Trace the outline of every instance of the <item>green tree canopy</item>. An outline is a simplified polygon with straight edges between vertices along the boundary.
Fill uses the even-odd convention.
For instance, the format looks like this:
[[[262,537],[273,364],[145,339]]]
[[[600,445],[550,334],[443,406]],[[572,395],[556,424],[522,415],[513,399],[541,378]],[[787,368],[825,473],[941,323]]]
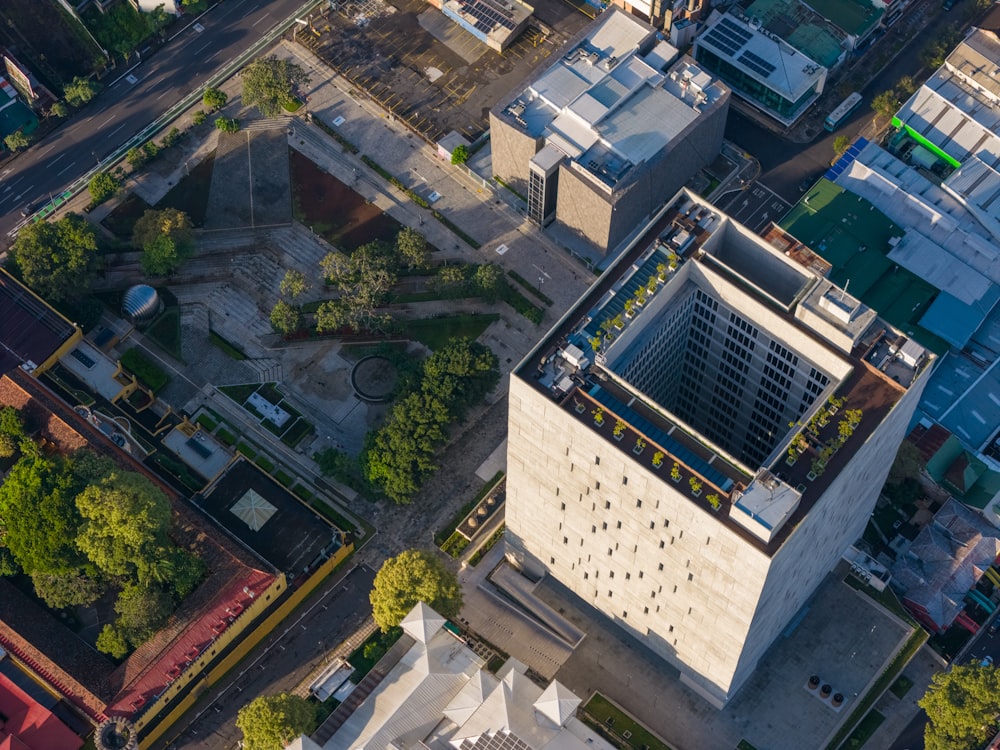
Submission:
[[[490,301],[495,300],[498,295],[503,279],[503,271],[498,265],[491,263],[487,263],[478,266],[474,275],[473,280],[477,287],[485,298]]]
[[[236,720],[236,725],[243,733],[243,750],[281,750],[292,740],[301,735],[311,733],[316,725],[316,712],[306,699],[287,693],[282,693],[272,696],[259,696],[239,710]]]
[[[412,268],[422,268],[427,264],[428,256],[427,242],[423,235],[409,227],[404,227],[396,236],[396,248],[402,260]]]
[[[95,96],[99,89],[99,84],[83,77],[77,76],[64,88],[64,97],[67,103],[75,107],[79,107],[88,102]]]
[[[240,121],[234,118],[218,117],[215,121],[215,126],[217,130],[226,133],[237,133],[240,129]]]
[[[851,145],[851,139],[843,134],[835,138],[832,146],[835,157],[838,158],[844,154]]]
[[[310,79],[300,65],[272,55],[256,60],[245,68],[241,72],[243,105],[252,107],[256,106],[265,117],[275,117],[279,115],[284,104],[293,98],[294,86],[308,83]]]
[[[95,229],[79,215],[71,214],[56,222],[38,222],[26,225],[20,231],[11,249],[14,260],[23,275],[24,281],[40,295],[53,301],[60,301],[85,295],[88,291],[91,265],[97,254],[97,241]]]
[[[24,426],[19,413],[15,408],[8,406],[0,409],[0,458],[8,458],[14,455],[21,443],[25,438]]]
[[[280,333],[287,336],[298,331],[301,325],[301,314],[299,308],[283,300],[279,300],[275,305],[270,314],[270,323],[275,332]]]
[[[25,149],[30,145],[30,141],[27,135],[20,131],[15,131],[5,137],[4,142],[5,145],[10,151],[15,152]]]
[[[77,546],[97,567],[108,575],[137,580],[143,566],[156,559],[162,549],[171,547],[168,537],[171,520],[171,512],[169,502],[164,494],[143,475],[130,472],[113,472],[96,483],[89,485],[76,497],[76,505],[83,522],[76,540]]]
[[[64,118],[68,116],[69,112],[66,103],[60,100],[53,103],[49,110],[50,115]]]
[[[340,298],[332,303],[326,303],[317,312],[317,326],[319,330],[333,330],[347,326],[355,330],[381,328],[385,323],[386,316],[377,312],[377,308],[384,302],[397,279],[392,267],[396,261],[395,248],[382,242],[376,241],[357,248],[348,256],[338,252],[331,252],[321,260],[320,266],[323,277],[337,289]]]
[[[305,294],[309,287],[308,281],[303,273],[295,269],[287,269],[285,274],[280,284],[280,293],[285,296],[291,299],[295,299]]]
[[[60,609],[78,606],[88,606],[98,599],[105,589],[104,584],[95,579],[76,571],[59,574],[36,573],[31,576],[35,592],[49,607]]]
[[[978,750],[989,737],[1000,713],[1000,671],[996,667],[975,665],[955,666],[949,671],[935,674],[927,691],[918,703],[928,715],[929,722],[925,729],[925,750]]]
[[[103,171],[94,175],[91,179],[88,188],[92,199],[96,204],[100,204],[112,196],[119,189],[119,181],[111,174]]]
[[[228,95],[219,89],[210,87],[206,89],[203,95],[203,103],[205,107],[214,112],[225,106],[228,100]]]
[[[133,246],[144,251],[141,262],[145,273],[151,276],[169,275],[194,251],[193,235],[191,221],[185,212],[176,209],[169,208],[161,210],[148,209],[136,223],[133,232]]]
[[[422,601],[447,618],[455,617],[462,607],[462,594],[456,577],[436,557],[422,551],[408,550],[386,561],[376,575],[370,597],[375,623],[385,632],[398,625],[415,605]]]
[[[469,159],[470,155],[468,147],[460,144],[454,148],[451,154],[451,163],[454,165],[464,164]]]

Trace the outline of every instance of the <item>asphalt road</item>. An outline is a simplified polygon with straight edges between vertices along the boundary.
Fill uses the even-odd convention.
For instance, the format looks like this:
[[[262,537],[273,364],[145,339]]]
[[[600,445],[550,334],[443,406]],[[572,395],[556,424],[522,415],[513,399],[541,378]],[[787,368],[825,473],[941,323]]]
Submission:
[[[306,610],[293,619],[289,617],[266,641],[263,651],[251,662],[243,665],[240,672],[229,675],[204,695],[194,709],[167,731],[166,738],[153,744],[155,750],[222,750],[236,747],[243,734],[235,726],[236,713],[251,699],[259,695],[268,695],[292,689],[320,664],[327,653],[354,632],[371,612],[368,596],[375,577],[375,571],[360,565],[345,576],[335,575],[308,601]]]
[[[219,3],[184,29],[173,31],[174,38],[129,72],[128,78],[123,67],[104,80],[107,87],[90,103],[64,125],[10,163],[0,174],[0,243],[21,219],[20,212],[26,204],[49,200],[49,195],[56,195],[186,96],[195,91],[220,70],[303,4],[303,0],[227,0]]]

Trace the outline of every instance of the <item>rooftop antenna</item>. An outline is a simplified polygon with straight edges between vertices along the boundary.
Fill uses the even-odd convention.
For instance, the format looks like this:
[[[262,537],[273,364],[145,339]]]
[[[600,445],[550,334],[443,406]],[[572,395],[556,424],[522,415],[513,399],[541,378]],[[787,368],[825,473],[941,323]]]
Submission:
[[[846,294],[849,287],[850,279],[847,279],[847,280],[843,289],[842,290],[841,299],[842,303],[844,301],[844,297]]]

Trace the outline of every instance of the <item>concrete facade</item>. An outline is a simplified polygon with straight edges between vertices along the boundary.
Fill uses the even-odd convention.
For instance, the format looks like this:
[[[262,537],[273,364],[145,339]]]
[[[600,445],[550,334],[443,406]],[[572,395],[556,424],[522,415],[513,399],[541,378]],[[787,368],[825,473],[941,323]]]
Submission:
[[[650,26],[619,9],[610,8],[563,48],[560,60],[519,87],[490,111],[490,124],[494,174],[528,198],[530,218],[543,227],[554,220],[584,242],[604,254],[615,247],[720,152],[728,109],[730,90],[654,34]],[[558,176],[533,186],[531,164],[539,155],[548,166],[534,171]],[[549,200],[536,202],[534,196],[537,191],[550,193]]]
[[[512,375],[510,389],[507,498],[507,552],[528,576],[551,575],[680,670],[682,680],[715,706],[723,706],[747,679],[773,641],[799,611],[848,546],[860,536],[925,383],[930,354],[907,372],[886,370],[901,345],[899,335],[858,302],[836,289],[842,313],[827,312],[832,285],[803,271],[717,211],[683,190],[661,214],[653,228],[630,248]],[[779,386],[789,410],[770,416],[763,396]],[[712,429],[711,408],[717,415],[734,414],[733,430]],[[788,378],[768,366],[781,351]],[[639,279],[642,305],[626,303]],[[811,446],[798,457],[794,442],[808,437]],[[751,451],[743,437],[763,425]],[[719,411],[735,397],[740,409]],[[837,331],[830,341],[815,329]],[[705,401],[684,406],[685,398]]]

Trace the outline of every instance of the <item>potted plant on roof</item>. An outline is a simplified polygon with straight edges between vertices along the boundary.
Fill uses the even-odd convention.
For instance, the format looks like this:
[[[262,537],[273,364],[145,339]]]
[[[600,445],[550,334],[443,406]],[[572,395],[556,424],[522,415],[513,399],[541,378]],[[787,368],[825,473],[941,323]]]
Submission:
[[[659,450],[653,453],[652,460],[652,466],[658,470],[662,467],[663,463],[664,453]]]
[[[636,306],[642,307],[645,303],[647,298],[647,293],[645,287],[641,286],[636,290],[634,296]]]
[[[679,483],[682,477],[680,470],[679,463],[675,462],[672,467],[670,474],[672,481],[676,483]]]
[[[621,441],[624,435],[627,425],[622,419],[618,419],[613,430],[613,436],[616,441]]]
[[[656,268],[657,280],[660,284],[665,283],[666,280],[667,268],[666,264],[662,263],[659,263]]]
[[[612,323],[613,327],[619,331],[623,330],[625,325],[621,315],[619,314],[612,319]]]
[[[646,289],[649,294],[652,295],[657,291],[658,286],[657,282],[657,278],[655,275],[651,275],[647,281]]]
[[[627,319],[631,319],[635,314],[635,303],[633,299],[627,299],[624,304],[624,314]]]
[[[636,455],[641,455],[645,448],[647,444],[641,437],[638,437],[632,452]]]
[[[721,506],[721,502],[719,497],[716,493],[712,493],[707,495],[706,499],[714,511],[718,511]]]
[[[692,476],[689,480],[689,484],[693,495],[697,497],[701,494],[703,486],[702,482],[696,477]]]
[[[679,262],[679,256],[675,252],[671,251],[668,256],[668,261],[669,267],[671,271],[676,270],[677,266]]]
[[[584,403],[578,399],[574,399],[574,409],[577,414],[582,414],[586,407]]]
[[[602,347],[603,342],[599,336],[595,336],[591,338],[590,337],[589,342],[592,348],[595,352],[599,352]]]
[[[595,424],[599,426],[603,425],[604,420],[603,407],[596,407],[592,412]]]

